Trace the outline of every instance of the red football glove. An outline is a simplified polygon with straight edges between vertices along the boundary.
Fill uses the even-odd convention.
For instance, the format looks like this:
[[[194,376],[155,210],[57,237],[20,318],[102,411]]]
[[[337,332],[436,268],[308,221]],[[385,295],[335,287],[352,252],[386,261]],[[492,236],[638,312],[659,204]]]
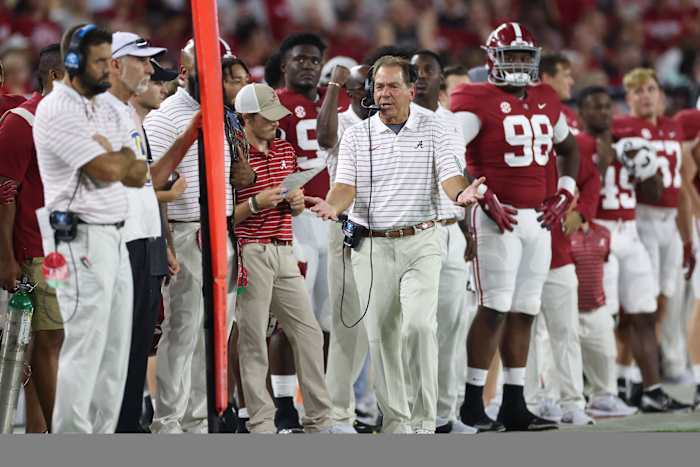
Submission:
[[[501,233],[505,233],[505,230],[511,231],[515,230],[513,226],[518,223],[514,216],[517,215],[517,210],[511,207],[502,205],[493,191],[488,189],[483,193],[483,198],[478,201],[484,211],[497,225]]]
[[[17,188],[13,180],[6,180],[0,183],[0,204],[9,204],[13,202],[17,193]]]
[[[689,242],[684,244],[683,249],[683,269],[686,269],[685,277],[686,281],[690,279],[696,266],[696,262],[695,253],[693,248],[692,243]]]
[[[549,230],[553,226],[560,222],[575,199],[571,192],[563,188],[560,188],[555,195],[545,200],[542,205],[542,206],[536,210],[542,213],[537,219],[541,224],[541,225]]]

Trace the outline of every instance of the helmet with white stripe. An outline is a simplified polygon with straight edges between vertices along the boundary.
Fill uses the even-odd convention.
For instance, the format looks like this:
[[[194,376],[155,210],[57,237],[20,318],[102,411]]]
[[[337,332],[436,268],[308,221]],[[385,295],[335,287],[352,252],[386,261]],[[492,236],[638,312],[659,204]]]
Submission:
[[[641,181],[648,179],[656,174],[658,166],[656,151],[650,142],[643,138],[637,137],[627,137],[619,140],[614,146],[618,159],[634,178]]]
[[[487,53],[486,63],[489,70],[489,82],[501,86],[525,86],[537,81],[541,49],[535,46],[534,36],[520,23],[508,22],[502,24],[489,35],[486,44],[482,47]]]

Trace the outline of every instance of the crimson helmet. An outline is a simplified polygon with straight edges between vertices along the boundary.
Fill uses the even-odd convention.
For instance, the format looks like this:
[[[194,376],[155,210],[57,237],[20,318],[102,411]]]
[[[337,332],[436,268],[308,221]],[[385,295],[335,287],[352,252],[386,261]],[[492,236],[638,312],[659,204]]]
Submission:
[[[487,67],[489,71],[488,81],[493,84],[501,86],[525,86],[538,80],[538,70],[540,58],[540,48],[535,46],[534,36],[523,26],[514,22],[508,22],[502,24],[489,35],[486,45],[481,47],[487,52]],[[528,52],[532,59],[528,62],[511,62],[506,59],[508,52]]]

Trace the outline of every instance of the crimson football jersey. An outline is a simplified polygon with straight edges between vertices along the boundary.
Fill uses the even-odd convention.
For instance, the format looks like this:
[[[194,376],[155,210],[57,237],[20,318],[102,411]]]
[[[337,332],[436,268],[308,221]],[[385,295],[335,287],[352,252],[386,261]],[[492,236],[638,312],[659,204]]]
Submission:
[[[574,136],[578,135],[581,130],[581,127],[579,122],[577,113],[571,108],[563,104],[562,111],[566,118],[567,123],[571,131]]]
[[[681,144],[684,139],[682,128],[674,121],[666,117],[658,117],[656,126],[647,120],[630,116],[614,118],[612,130],[615,139],[627,137],[640,137],[650,141],[656,151],[659,171],[663,179],[663,191],[661,197],[657,202],[643,204],[650,204],[655,206],[677,208],[679,201],[679,193],[681,185],[681,179],[680,168],[682,160],[682,148]]]
[[[297,155],[299,170],[306,170],[326,165],[325,152],[319,148],[316,131],[317,119],[323,100],[326,88],[319,88],[317,101],[312,101],[304,96],[289,89],[285,88],[276,91],[281,102],[292,114],[280,120],[281,138],[287,140],[294,148]],[[325,198],[330,188],[330,180],[328,171],[324,169],[303,187],[306,195]],[[339,98],[339,112],[346,110],[350,100],[344,92],[345,98]]]
[[[450,102],[452,112],[471,112],[480,119],[480,131],[467,146],[466,155],[469,174],[474,177],[486,177],[486,184],[498,197],[501,202],[519,208],[538,208],[545,199],[547,192],[545,167],[553,155],[554,129],[562,114],[562,106],[558,96],[549,85],[528,86],[525,98],[521,99],[490,83],[463,84],[453,91]]]
[[[677,113],[673,118],[673,119],[682,129],[685,140],[689,141],[693,140],[700,135],[700,110],[696,109],[686,109]],[[696,190],[700,193],[700,172],[693,181]]]

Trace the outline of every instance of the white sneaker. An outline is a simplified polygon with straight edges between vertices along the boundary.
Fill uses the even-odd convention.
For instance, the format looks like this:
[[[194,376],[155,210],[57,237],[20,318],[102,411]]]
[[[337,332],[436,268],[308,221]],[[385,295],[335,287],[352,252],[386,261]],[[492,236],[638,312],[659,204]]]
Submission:
[[[358,433],[352,425],[348,424],[336,424],[328,428],[320,430],[320,433],[335,434],[356,434]]]
[[[562,421],[562,417],[563,415],[562,410],[557,403],[550,399],[545,399],[534,409],[534,414],[544,419],[558,423]]]
[[[184,432],[192,434],[209,434],[208,425],[208,420],[204,420],[188,426],[183,427]]]
[[[180,434],[184,433],[184,432],[181,426],[178,422],[171,422],[163,424],[159,422],[155,422],[151,424],[151,429],[152,433],[157,434]]]
[[[561,423],[569,424],[578,426],[587,425],[594,425],[595,421],[582,409],[576,408],[578,409],[571,410],[564,413],[561,418]]]
[[[329,434],[356,434],[357,432],[351,425],[343,424],[341,425],[332,425],[329,427],[321,429],[318,433]]]
[[[459,420],[453,420],[450,433],[457,434],[476,434],[478,430],[471,426],[465,424]]]
[[[626,405],[617,395],[607,394],[606,395],[593,397],[588,406],[588,412],[595,417],[624,417],[632,415],[638,412],[638,408]]]

